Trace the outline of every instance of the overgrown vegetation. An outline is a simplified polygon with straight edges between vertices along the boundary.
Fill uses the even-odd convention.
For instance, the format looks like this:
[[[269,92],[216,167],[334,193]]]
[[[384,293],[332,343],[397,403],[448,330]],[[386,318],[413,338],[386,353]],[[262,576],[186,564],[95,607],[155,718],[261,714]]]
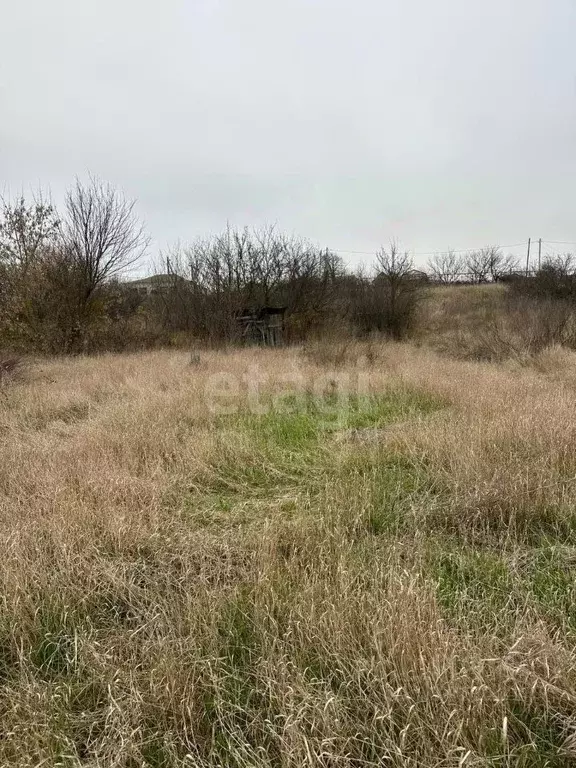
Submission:
[[[517,274],[513,262],[497,248],[438,256],[424,275],[394,243],[378,252],[372,274],[350,274],[335,254],[272,229],[233,231],[169,251],[167,274],[140,293],[121,277],[145,250],[147,239],[129,200],[92,179],[71,189],[61,214],[46,200],[5,202],[0,223],[0,348],[0,425],[0,509],[3,556],[0,566],[0,765],[176,768],[181,766],[298,767],[576,766],[576,481],[574,408],[576,387],[575,269],[571,257],[550,258],[534,276]],[[287,307],[285,349],[235,349],[238,314],[266,305]],[[88,357],[76,353],[192,343],[194,353],[163,350]],[[75,357],[33,359],[30,353],[75,353]],[[468,270],[472,284],[461,285],[461,270]]]
[[[410,255],[393,242],[379,251],[368,271],[351,271],[335,253],[269,226],[258,230],[228,228],[220,235],[167,249],[149,284],[128,279],[145,252],[148,239],[136,215],[134,205],[113,188],[93,178],[84,183],[77,181],[66,197],[62,212],[41,195],[31,202],[23,198],[3,202],[0,217],[0,348],[12,355],[117,351],[163,346],[217,346],[242,340],[238,317],[269,306],[285,309],[284,340],[299,343],[333,335],[352,340],[378,334],[398,340],[417,337],[449,352],[451,344],[427,334],[426,296],[432,300],[449,288],[469,297],[462,289],[476,283],[477,295],[488,299],[488,290],[502,299],[490,317],[485,310],[495,302],[485,302],[483,315],[468,343],[455,343],[455,355],[494,359],[530,356],[553,344],[576,345],[574,326],[574,263],[570,256],[548,258],[536,275],[523,276],[515,259],[495,246],[464,254],[450,252],[432,257],[427,272],[417,270]],[[462,336],[458,318],[446,312],[443,322]]]
[[[205,351],[193,367],[186,353],[161,351],[30,364],[26,377],[6,387],[0,400],[0,474],[3,558],[0,564],[0,764],[24,766],[295,766],[567,766],[575,764],[576,620],[574,611],[576,464],[572,453],[575,353],[558,349],[536,356],[536,369],[447,360],[421,348],[370,340],[341,349]]]
[[[428,292],[426,300],[421,306],[417,326],[417,334],[421,340],[452,357],[500,362],[507,360],[526,363],[545,350],[557,346],[576,349],[576,310],[575,275],[571,267],[559,269],[555,264],[571,264],[571,259],[550,259],[533,277],[517,276],[507,284],[463,285],[439,286]]]
[[[272,227],[255,230],[227,228],[221,235],[172,248],[162,256],[164,273],[143,292],[125,278],[146,250],[148,239],[134,212],[134,205],[111,187],[91,178],[86,184],[78,181],[67,195],[61,216],[40,194],[31,204],[23,198],[4,202],[0,218],[0,346],[22,352],[71,353],[126,349],[175,343],[205,342],[217,344],[239,340],[238,315],[269,305],[286,308],[286,340],[298,342],[337,327],[348,334],[378,331],[402,339],[413,329],[419,281],[413,278],[411,258],[400,255],[395,245],[378,256],[373,277],[349,274],[339,256],[294,236],[286,236]]]

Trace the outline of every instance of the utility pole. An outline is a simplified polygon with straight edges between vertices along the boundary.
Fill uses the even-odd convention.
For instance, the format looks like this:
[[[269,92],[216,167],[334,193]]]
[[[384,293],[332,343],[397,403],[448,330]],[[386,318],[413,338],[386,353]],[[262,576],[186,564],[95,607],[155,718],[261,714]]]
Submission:
[[[531,238],[529,238],[528,243],[527,255],[526,266],[526,277],[528,277],[529,273],[530,254],[531,244]]]
[[[538,260],[538,269],[540,272],[541,266],[541,258],[542,242],[542,238],[540,238],[539,241]]]

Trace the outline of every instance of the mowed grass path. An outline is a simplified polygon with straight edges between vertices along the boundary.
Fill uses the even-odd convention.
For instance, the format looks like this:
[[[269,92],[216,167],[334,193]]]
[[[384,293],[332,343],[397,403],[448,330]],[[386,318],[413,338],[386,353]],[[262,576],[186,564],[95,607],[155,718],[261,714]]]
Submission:
[[[554,349],[526,369],[453,362],[408,346],[372,344],[298,350],[204,353],[193,367],[185,354],[164,352],[40,363],[0,393],[0,579],[0,766],[189,766],[564,766],[576,764],[576,441],[576,357]],[[258,398],[249,384],[259,377]]]

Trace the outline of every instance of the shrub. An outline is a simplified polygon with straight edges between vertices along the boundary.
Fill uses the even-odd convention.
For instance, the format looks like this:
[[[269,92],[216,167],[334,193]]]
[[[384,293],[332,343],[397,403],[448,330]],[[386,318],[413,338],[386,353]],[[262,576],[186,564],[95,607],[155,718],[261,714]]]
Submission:
[[[361,335],[367,335],[375,331],[384,333],[396,340],[404,338],[413,330],[426,281],[422,277],[422,273],[415,271],[411,256],[407,252],[401,253],[393,242],[388,250],[382,249],[378,252],[376,259],[377,275],[373,281],[364,283],[364,290],[355,296],[356,300],[352,309],[352,319]]]
[[[516,295],[525,296],[540,300],[559,300],[576,304],[576,279],[574,259],[570,254],[565,256],[558,256],[548,259],[537,272],[534,276],[530,277],[519,278],[511,283],[511,289]]]

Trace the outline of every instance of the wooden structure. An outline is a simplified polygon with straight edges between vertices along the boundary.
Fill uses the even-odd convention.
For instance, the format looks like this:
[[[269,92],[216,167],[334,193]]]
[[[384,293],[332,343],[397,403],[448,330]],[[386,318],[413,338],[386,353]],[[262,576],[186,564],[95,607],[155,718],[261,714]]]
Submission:
[[[283,344],[284,330],[284,317],[287,307],[274,307],[266,306],[256,309],[245,309],[236,319],[238,324],[240,336],[243,342],[247,344],[259,344],[265,346],[279,346]]]

